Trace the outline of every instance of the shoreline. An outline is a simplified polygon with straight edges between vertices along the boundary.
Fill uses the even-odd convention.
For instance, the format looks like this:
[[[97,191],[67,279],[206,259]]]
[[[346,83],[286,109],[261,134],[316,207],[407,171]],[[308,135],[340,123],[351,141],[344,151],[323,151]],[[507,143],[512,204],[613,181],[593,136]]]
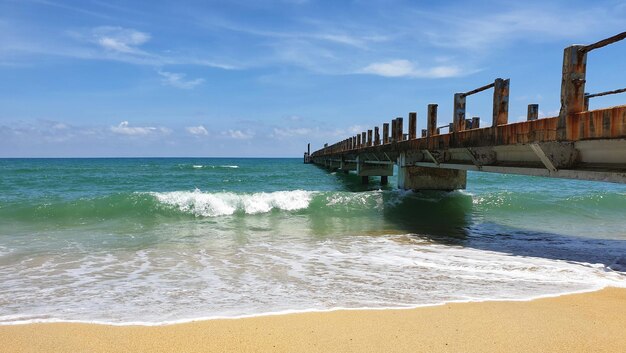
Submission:
[[[93,320],[83,320],[61,319],[54,318],[48,319],[30,319],[19,321],[14,321],[0,322],[0,327],[5,326],[43,324],[75,324],[96,325],[120,327],[156,327],[188,324],[200,322],[220,320],[238,320],[290,315],[325,313],[360,311],[366,311],[411,310],[457,304],[488,303],[525,302],[529,302],[542,299],[555,298],[566,296],[591,293],[603,290],[609,288],[626,290],[626,287],[604,286],[604,287],[554,294],[545,294],[519,299],[496,299],[490,298],[484,299],[454,300],[438,303],[403,306],[373,307],[335,307],[327,309],[289,309],[280,311],[228,316],[223,316],[219,315],[168,321],[156,322],[139,321],[127,322],[112,322]]]
[[[129,351],[164,352],[269,352],[273,351],[322,352],[433,352],[488,352],[564,351],[573,352],[614,352],[626,349],[626,288],[609,287],[596,291],[528,300],[465,302],[407,308],[381,309],[352,309],[264,315],[244,318],[213,319],[154,326],[110,325],[86,323],[39,323],[0,325],[0,342],[12,352],[106,352]]]

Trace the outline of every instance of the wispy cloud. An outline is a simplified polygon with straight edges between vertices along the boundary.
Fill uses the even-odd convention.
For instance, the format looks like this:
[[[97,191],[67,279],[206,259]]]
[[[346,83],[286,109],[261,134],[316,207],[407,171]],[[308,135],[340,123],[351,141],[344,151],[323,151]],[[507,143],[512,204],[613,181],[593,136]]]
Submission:
[[[623,19],[619,18],[608,6],[599,7],[589,6],[584,9],[571,9],[546,3],[538,5],[524,3],[523,6],[503,11],[474,13],[470,8],[471,13],[454,11],[449,11],[446,16],[438,16],[433,12],[419,11],[420,16],[432,24],[430,28],[424,29],[423,33],[432,45],[450,48],[476,50],[482,51],[504,46],[522,40],[533,42],[564,39],[577,39],[584,38],[595,32],[604,31],[611,27],[623,27]]]
[[[201,78],[197,78],[192,80],[185,80],[186,74],[180,73],[175,73],[158,70],[158,74],[162,77],[163,84],[182,89],[192,89],[201,84],[205,82],[205,80]]]
[[[171,129],[163,127],[152,127],[148,126],[144,127],[136,126],[130,126],[129,121],[122,121],[119,125],[115,126],[111,126],[109,130],[116,134],[131,136],[144,136],[154,134],[167,134],[171,133]]]
[[[275,128],[274,127],[272,136],[281,138],[284,137],[305,136],[313,133],[313,130],[309,128]]]
[[[202,125],[198,125],[200,126],[196,126],[186,127],[185,130],[190,134],[198,136],[206,136],[209,134],[207,129]]]
[[[92,30],[92,36],[95,42],[104,49],[121,53],[134,54],[140,54],[145,55],[146,53],[137,48],[151,39],[150,34],[136,30],[119,27],[97,27]]]
[[[253,131],[249,130],[230,129],[230,130],[223,132],[222,131],[222,135],[229,137],[233,139],[241,140],[245,140],[253,138],[255,134]]]
[[[451,65],[441,65],[428,68],[422,68],[410,61],[406,60],[392,60],[390,61],[373,63],[363,68],[360,72],[361,73],[377,75],[387,77],[400,77],[423,78],[443,78],[461,76],[465,73],[457,66]]]

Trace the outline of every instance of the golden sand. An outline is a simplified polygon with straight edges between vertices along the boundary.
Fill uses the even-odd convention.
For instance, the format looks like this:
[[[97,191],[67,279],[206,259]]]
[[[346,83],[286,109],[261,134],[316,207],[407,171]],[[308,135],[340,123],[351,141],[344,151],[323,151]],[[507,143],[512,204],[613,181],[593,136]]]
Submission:
[[[596,292],[521,302],[497,302],[463,303],[404,310],[366,310],[295,314],[224,320],[211,320],[156,327],[58,323],[0,326],[0,352],[252,352],[626,352],[626,289],[607,288]]]

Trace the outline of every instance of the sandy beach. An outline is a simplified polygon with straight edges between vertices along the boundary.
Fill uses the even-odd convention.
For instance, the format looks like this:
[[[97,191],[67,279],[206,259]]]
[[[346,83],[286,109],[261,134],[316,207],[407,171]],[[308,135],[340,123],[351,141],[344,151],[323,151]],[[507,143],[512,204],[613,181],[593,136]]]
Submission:
[[[156,327],[58,323],[0,326],[0,342],[4,352],[292,352],[621,352],[626,351],[626,289],[608,288],[601,291],[519,302],[498,302],[460,303],[405,310],[366,310],[295,314],[238,319],[212,320]]]

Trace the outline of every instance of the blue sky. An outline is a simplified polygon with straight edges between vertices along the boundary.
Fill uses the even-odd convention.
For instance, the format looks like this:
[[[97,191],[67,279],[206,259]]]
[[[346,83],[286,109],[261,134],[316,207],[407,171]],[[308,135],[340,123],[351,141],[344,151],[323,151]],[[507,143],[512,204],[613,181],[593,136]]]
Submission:
[[[482,1],[478,2],[261,0],[255,1],[122,1],[0,0],[0,157],[205,156],[300,156],[310,141],[314,149],[352,135],[412,111],[418,112],[418,130],[425,127],[426,104],[438,103],[440,124],[451,121],[453,94],[481,86],[498,77],[511,78],[510,121],[524,120],[528,103],[539,103],[541,116],[555,116],[558,112],[563,47],[576,43],[590,43],[626,30],[626,1]],[[596,92],[626,87],[626,43],[622,42],[590,53],[588,60],[587,92]],[[487,92],[468,98],[467,116],[481,116],[484,125],[491,123],[491,92]],[[591,108],[625,104],[624,94],[594,99]]]

